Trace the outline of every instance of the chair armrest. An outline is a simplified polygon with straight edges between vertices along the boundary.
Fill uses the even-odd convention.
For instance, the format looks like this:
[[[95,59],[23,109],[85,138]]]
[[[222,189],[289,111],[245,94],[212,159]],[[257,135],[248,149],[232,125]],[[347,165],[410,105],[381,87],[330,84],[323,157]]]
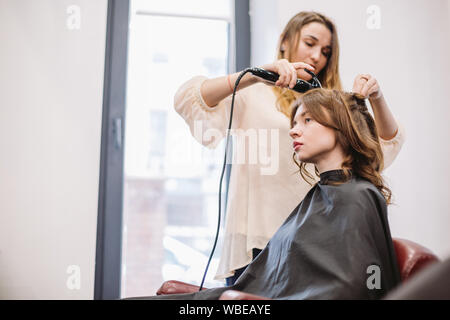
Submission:
[[[396,253],[398,265],[400,270],[402,281],[405,281],[409,279],[414,275],[432,263],[438,262],[439,258],[432,252],[428,249],[412,241],[404,239],[398,238],[393,238],[393,242]]]
[[[161,287],[157,290],[156,294],[159,295],[177,294],[186,293],[191,293],[199,291],[199,286],[194,285],[179,281],[175,280],[170,280],[164,282]],[[203,291],[207,288],[202,288]]]
[[[239,291],[235,290],[228,290],[224,292],[223,292],[221,296],[220,295],[219,300],[271,300],[268,298],[264,297]]]

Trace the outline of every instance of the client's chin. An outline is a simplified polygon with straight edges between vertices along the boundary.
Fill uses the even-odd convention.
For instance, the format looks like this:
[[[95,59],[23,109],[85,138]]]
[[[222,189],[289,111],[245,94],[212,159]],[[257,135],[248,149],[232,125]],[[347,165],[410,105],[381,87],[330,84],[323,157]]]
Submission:
[[[312,158],[307,156],[307,155],[297,152],[296,154],[296,158],[299,162],[308,163],[312,163],[313,161],[313,159]]]

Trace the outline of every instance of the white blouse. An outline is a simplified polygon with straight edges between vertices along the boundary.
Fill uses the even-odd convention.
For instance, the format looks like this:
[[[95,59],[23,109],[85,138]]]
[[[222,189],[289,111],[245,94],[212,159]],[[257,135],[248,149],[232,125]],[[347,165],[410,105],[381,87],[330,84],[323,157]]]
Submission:
[[[221,257],[215,279],[223,279],[233,275],[235,270],[248,265],[252,259],[252,248],[263,249],[278,228],[311,188],[309,184],[302,179],[292,158],[293,152],[292,141],[288,133],[290,129],[290,119],[276,109],[276,97],[270,86],[258,83],[240,90],[236,93],[231,134],[233,138],[233,155],[227,206],[224,239]],[[201,95],[200,87],[207,78],[203,76],[197,76],[184,83],[175,94],[174,103],[175,110],[183,117],[195,139],[208,148],[215,148],[226,135],[230,115],[231,95],[212,108],[206,105]],[[396,137],[388,141],[380,138],[385,159],[385,167],[389,166],[398,154],[404,141],[404,129],[400,124]],[[308,169],[315,177],[313,165],[308,164]]]

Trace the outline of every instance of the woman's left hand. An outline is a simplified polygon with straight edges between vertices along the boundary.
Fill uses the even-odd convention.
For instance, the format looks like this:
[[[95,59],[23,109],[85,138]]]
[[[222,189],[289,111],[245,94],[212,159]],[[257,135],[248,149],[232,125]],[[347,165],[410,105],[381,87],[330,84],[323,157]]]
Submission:
[[[379,85],[375,77],[373,77],[369,74],[360,74],[355,77],[352,92],[354,93],[358,93],[362,95],[366,98],[373,99],[377,99],[381,97],[382,93]]]

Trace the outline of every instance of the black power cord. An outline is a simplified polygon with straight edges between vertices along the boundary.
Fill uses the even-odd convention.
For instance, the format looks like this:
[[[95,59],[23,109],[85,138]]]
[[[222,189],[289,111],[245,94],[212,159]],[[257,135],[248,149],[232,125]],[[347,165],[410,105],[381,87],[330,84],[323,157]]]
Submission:
[[[226,165],[227,153],[228,149],[230,132],[232,123],[234,107],[235,96],[239,82],[246,73],[251,72],[251,68],[247,68],[239,74],[234,87],[232,97],[229,122],[226,139],[224,159],[223,164],[219,185],[219,203],[218,218],[217,229],[213,246],[211,253],[208,260],[202,280],[199,289],[200,292],[203,288],[203,286],[209,266],[215,250],[217,243],[219,233],[220,229],[221,215],[221,209],[222,187],[222,183]]]

